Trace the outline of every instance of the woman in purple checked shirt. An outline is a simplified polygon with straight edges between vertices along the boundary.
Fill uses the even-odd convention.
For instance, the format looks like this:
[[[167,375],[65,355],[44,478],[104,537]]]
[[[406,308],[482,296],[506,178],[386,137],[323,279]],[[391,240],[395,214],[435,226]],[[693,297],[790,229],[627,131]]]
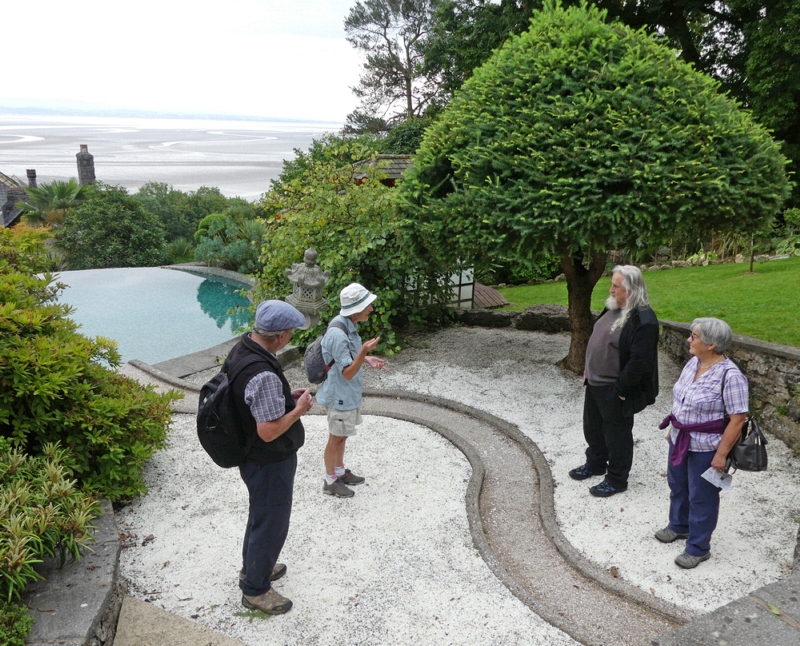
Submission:
[[[692,321],[689,339],[689,351],[693,356],[687,363],[674,387],[672,413],[662,422],[660,429],[672,425],[667,437],[669,443],[668,482],[670,489],[669,525],[654,535],[663,544],[686,538],[686,550],[674,560],[683,569],[693,568],[710,557],[710,539],[718,521],[720,489],[701,476],[710,469],[720,472],[724,470],[728,454],[738,440],[748,411],[748,381],[735,364],[723,354],[732,341],[732,331],[727,322],[714,318],[699,318]]]

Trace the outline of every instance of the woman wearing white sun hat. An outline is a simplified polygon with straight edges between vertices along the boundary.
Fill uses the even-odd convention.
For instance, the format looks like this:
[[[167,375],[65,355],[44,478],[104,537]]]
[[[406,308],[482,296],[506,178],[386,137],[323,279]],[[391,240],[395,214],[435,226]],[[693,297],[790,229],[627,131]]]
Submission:
[[[347,485],[356,485],[364,482],[365,478],[354,474],[344,467],[343,459],[347,438],[356,434],[356,426],[361,424],[361,405],[363,386],[363,367],[365,363],[374,369],[384,369],[384,359],[368,355],[378,344],[380,337],[373,338],[363,343],[358,333],[358,324],[366,321],[373,310],[372,304],[378,297],[358,283],[351,283],[340,292],[341,313],[330,322],[344,327],[344,329],[331,325],[324,336],[321,348],[324,361],[331,366],[327,378],[318,390],[316,400],[328,409],[329,438],[324,453],[325,472],[324,493],[338,497],[349,498],[355,494]]]

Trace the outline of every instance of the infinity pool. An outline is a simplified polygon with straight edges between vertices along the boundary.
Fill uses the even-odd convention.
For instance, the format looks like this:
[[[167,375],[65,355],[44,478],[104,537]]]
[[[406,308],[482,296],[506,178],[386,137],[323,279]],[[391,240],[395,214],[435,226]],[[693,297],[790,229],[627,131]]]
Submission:
[[[60,294],[59,301],[73,307],[72,319],[81,325],[81,333],[89,337],[102,336],[117,340],[123,362],[136,359],[152,364],[199,351],[229,340],[235,336],[236,329],[250,322],[250,315],[246,313],[231,315],[227,311],[238,306],[248,306],[248,300],[236,292],[248,286],[215,277],[198,276],[187,272],[160,268],[116,268],[60,272],[56,280],[69,286]]]

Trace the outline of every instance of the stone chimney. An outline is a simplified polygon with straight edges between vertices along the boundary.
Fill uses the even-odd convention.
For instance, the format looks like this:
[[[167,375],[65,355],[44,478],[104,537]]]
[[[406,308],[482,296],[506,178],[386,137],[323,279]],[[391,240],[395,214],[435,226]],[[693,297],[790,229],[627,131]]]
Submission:
[[[37,178],[35,169],[27,169],[26,171],[28,182],[28,187],[33,188],[37,188]]]
[[[91,184],[96,180],[93,157],[88,151],[88,145],[82,144],[80,147],[80,152],[76,154],[78,171],[79,184],[83,185]]]

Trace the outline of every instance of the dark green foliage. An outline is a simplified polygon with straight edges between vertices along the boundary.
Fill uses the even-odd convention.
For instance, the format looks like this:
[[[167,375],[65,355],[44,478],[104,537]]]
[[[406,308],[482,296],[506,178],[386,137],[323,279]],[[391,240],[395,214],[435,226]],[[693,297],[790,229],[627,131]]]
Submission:
[[[198,224],[208,214],[223,212],[233,205],[249,204],[241,198],[226,198],[217,187],[200,187],[197,191],[183,192],[165,183],[157,182],[148,182],[141,187],[135,196],[146,210],[158,216],[164,226],[167,243],[179,238],[192,239]]]
[[[25,606],[0,601],[0,646],[24,646],[25,640],[29,633],[34,620],[28,613]]]
[[[444,262],[492,255],[534,261],[540,251],[559,254],[571,288],[573,326],[572,368],[583,361],[581,346],[591,330],[588,300],[593,286],[605,267],[605,250],[665,240],[677,230],[718,231],[728,229],[753,230],[778,211],[789,190],[782,156],[770,136],[730,99],[718,93],[718,83],[676,59],[672,51],[618,23],[606,24],[602,13],[595,9],[551,6],[535,14],[529,31],[511,39],[469,79],[437,121],[429,128],[402,189],[410,222],[409,237],[420,256],[431,256]]]
[[[658,239],[683,226],[748,228],[776,213],[787,193],[784,160],[769,135],[732,101],[718,93],[716,82],[676,60],[673,54],[644,35],[617,24],[606,24],[596,9],[551,9],[537,14],[530,31],[509,41],[464,87],[438,121],[428,131],[404,190],[413,215],[417,240],[432,251],[449,257],[491,249],[532,259],[539,250],[566,252],[588,247],[603,249],[631,244],[642,239]]]
[[[195,256],[195,248],[194,244],[185,238],[178,238],[166,244],[165,250],[169,264],[176,264],[192,262]]]
[[[467,78],[490,57],[493,51],[502,45],[509,36],[520,33],[528,27],[533,9],[541,7],[541,3],[516,0],[502,0],[495,2],[488,0],[447,0],[438,4],[432,23],[431,31],[425,43],[425,70],[441,79],[435,105],[442,108],[451,98],[455,91],[459,89]]]
[[[376,313],[361,328],[362,337],[381,336],[380,351],[391,353],[399,349],[401,342],[396,332],[396,327],[408,324],[435,323],[447,314],[444,308],[427,305],[430,296],[438,304],[444,297],[435,277],[449,276],[449,270],[434,267],[425,260],[410,256],[397,234],[403,220],[396,207],[397,190],[381,185],[382,171],[363,165],[358,172],[367,174],[357,186],[351,160],[368,160],[374,157],[373,151],[356,140],[326,147],[319,155],[310,156],[303,170],[265,196],[264,211],[274,213],[269,242],[262,247],[260,285],[265,297],[284,298],[292,289],[284,271],[293,264],[302,262],[305,249],[311,247],[319,252],[318,265],[332,274],[324,293],[332,305],[323,315],[325,323],[336,314],[339,290],[350,282],[360,282],[377,294]],[[318,328],[295,334],[295,341],[303,345],[320,333]],[[416,293],[408,290],[413,283],[420,287]]]
[[[56,234],[58,245],[65,251],[69,268],[74,270],[96,268],[154,266],[166,262],[164,229],[157,216],[145,210],[137,199],[129,194],[124,187],[106,185],[99,182],[88,188],[86,200],[66,218]]]
[[[224,214],[212,214],[201,220],[195,235],[197,246],[195,252],[195,260],[211,265],[247,274],[255,273],[259,267],[258,262],[259,250],[268,233],[268,228],[264,220],[252,217],[252,207],[245,213],[251,217],[243,217],[244,209],[234,207]]]
[[[31,455],[39,455],[46,445],[57,442],[66,450],[70,466],[82,487],[114,499],[136,495],[145,489],[141,474],[142,463],[163,443],[170,418],[169,403],[178,396],[173,392],[160,395],[106,367],[120,364],[115,342],[104,338],[90,339],[78,333],[76,324],[67,317],[69,308],[55,301],[59,288],[50,275],[37,276],[30,273],[46,262],[45,255],[32,244],[18,244],[14,233],[0,228],[0,357],[0,436],[7,438]]]
[[[28,583],[42,577],[34,570],[34,565],[46,557],[60,557],[62,565],[67,556],[79,561],[82,547],[92,540],[90,521],[98,514],[99,504],[92,496],[78,489],[76,481],[72,479],[67,452],[55,445],[49,444],[42,447],[42,456],[32,456],[17,448],[5,437],[0,436],[0,516],[5,520],[0,527],[0,599],[7,601],[20,596]]]
[[[513,285],[534,284],[553,278],[561,272],[560,258],[554,254],[541,253],[534,262],[525,262],[515,259],[494,258],[491,262],[487,262],[487,257],[476,260],[475,271],[476,282],[492,285],[503,283]]]
[[[422,140],[425,130],[431,123],[432,119],[425,117],[416,117],[406,120],[400,121],[390,129],[383,139],[376,142],[378,152],[385,154],[414,154],[418,148]]]

